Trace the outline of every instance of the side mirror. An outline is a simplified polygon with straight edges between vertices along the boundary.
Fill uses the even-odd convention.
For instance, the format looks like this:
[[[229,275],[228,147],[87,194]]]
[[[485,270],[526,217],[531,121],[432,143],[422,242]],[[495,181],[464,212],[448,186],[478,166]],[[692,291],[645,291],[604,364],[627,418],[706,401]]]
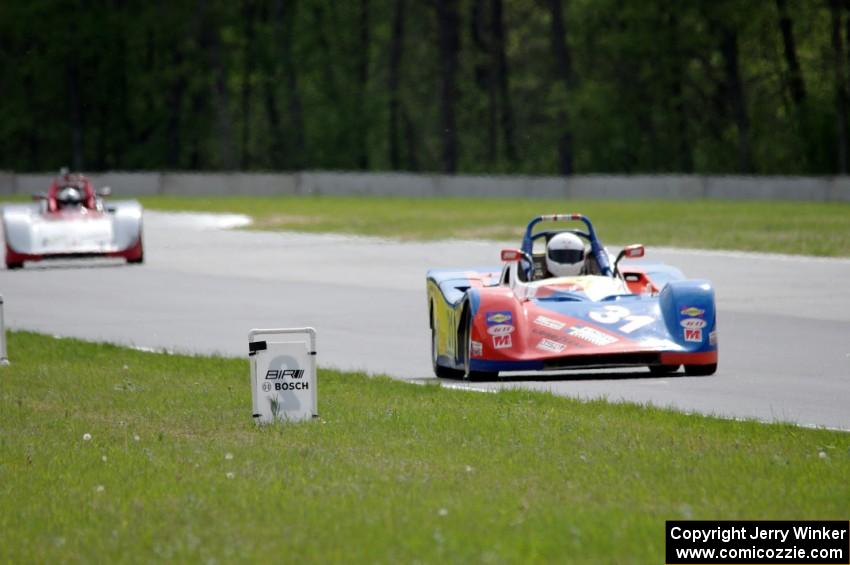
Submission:
[[[633,244],[625,247],[622,251],[625,257],[630,258],[642,258],[645,254],[645,247],[641,244]]]
[[[618,263],[624,258],[629,258],[631,259],[644,257],[645,253],[645,247],[641,244],[634,244],[624,247],[615,260],[614,267],[615,274],[618,274]]]
[[[503,249],[501,252],[501,260],[504,262],[514,262],[518,261],[523,258],[523,251],[516,249]]]
[[[32,200],[35,201],[40,201],[47,200],[47,194],[43,193],[36,193],[32,194]]]
[[[110,187],[106,186],[105,187],[101,187],[96,193],[98,197],[108,197],[112,195],[112,192]]]

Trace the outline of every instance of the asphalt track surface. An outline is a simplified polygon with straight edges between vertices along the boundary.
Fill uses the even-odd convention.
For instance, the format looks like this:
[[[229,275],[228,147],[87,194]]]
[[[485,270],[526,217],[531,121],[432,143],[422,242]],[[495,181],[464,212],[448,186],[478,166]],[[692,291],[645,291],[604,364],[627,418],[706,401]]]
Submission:
[[[335,235],[254,232],[220,229],[239,218],[146,212],[145,223],[146,264],[132,267],[112,260],[47,262],[28,266],[20,271],[0,271],[0,292],[4,296],[7,327],[171,351],[247,357],[247,332],[253,328],[314,326],[318,331],[319,366],[362,371],[421,382],[432,381],[424,274],[428,268],[497,265],[501,243],[459,241],[417,243]],[[442,381],[449,386],[482,390],[515,387],[538,389],[569,396],[646,403],[691,412],[850,430],[850,260],[648,248],[647,259],[674,264],[690,277],[711,279],[717,292],[720,364],[714,377],[650,376],[647,370],[512,376],[500,382],[467,384],[460,381]],[[247,362],[245,373],[233,377],[248,382]]]

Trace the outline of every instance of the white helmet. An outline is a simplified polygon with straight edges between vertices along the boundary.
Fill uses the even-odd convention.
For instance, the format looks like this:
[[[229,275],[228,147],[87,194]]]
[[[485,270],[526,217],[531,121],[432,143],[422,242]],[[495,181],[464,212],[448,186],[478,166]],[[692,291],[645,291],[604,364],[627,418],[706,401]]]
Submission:
[[[77,188],[72,186],[66,186],[59,191],[56,197],[56,199],[60,207],[78,206],[78,205],[82,204],[83,199],[81,191]]]
[[[585,248],[584,244],[580,238],[575,234],[566,232],[558,234],[552,237],[547,244],[546,257],[546,266],[548,271],[554,276],[559,277],[580,275],[584,264]]]

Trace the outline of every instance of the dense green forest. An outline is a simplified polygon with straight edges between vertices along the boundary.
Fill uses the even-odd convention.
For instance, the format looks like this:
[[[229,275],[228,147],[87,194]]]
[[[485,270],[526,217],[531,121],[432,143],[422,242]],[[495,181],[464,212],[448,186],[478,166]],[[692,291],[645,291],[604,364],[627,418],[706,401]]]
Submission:
[[[53,170],[64,164],[87,170],[386,170],[544,174],[601,173],[715,173],[830,174],[848,172],[848,89],[850,85],[850,0],[2,0],[0,10],[0,168],[28,171]]]

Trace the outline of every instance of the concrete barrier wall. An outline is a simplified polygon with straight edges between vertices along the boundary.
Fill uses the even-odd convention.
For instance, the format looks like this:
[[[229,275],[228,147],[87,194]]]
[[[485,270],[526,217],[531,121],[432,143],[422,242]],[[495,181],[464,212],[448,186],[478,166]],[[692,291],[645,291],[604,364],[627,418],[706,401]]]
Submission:
[[[347,173],[325,172],[304,172],[297,175],[297,193],[307,195],[374,195],[389,196],[422,197],[434,196],[438,194],[436,176],[399,173]]]
[[[684,175],[586,175],[567,177],[489,176],[394,173],[314,172],[295,173],[246,173],[108,172],[89,175],[97,187],[110,185],[116,197],[153,195],[157,194],[195,196],[210,195],[362,195],[416,197],[454,197],[610,199],[679,199],[772,200],[850,202],[850,177],[712,176]],[[22,174],[0,171],[0,195],[22,195],[45,191],[49,185],[52,174]]]
[[[41,192],[47,192],[53,175],[45,174],[17,174],[12,176],[13,188],[13,194],[28,195]]]
[[[630,176],[589,175],[572,177],[568,182],[568,194],[570,198],[581,199],[649,199],[653,198],[662,199],[696,199],[705,197],[704,184],[705,177],[684,175]]]
[[[0,171],[0,196],[5,195],[11,195],[15,193],[15,174],[9,171]]]
[[[132,172],[107,172],[103,173],[95,173],[88,175],[96,188],[108,186],[113,189],[117,197],[129,195],[142,196],[158,194],[162,183],[160,173]],[[10,179],[4,183],[4,173],[0,173],[0,194],[27,195],[47,191],[55,174],[19,174],[9,173]]]
[[[151,173],[135,172],[108,172],[106,173],[89,175],[96,187],[109,186],[119,198],[124,195],[146,196],[158,194],[161,189],[162,183],[161,174],[155,172]]]
[[[288,174],[260,173],[163,173],[161,177],[160,194],[193,196],[200,195],[263,195],[296,194],[296,175]]]

